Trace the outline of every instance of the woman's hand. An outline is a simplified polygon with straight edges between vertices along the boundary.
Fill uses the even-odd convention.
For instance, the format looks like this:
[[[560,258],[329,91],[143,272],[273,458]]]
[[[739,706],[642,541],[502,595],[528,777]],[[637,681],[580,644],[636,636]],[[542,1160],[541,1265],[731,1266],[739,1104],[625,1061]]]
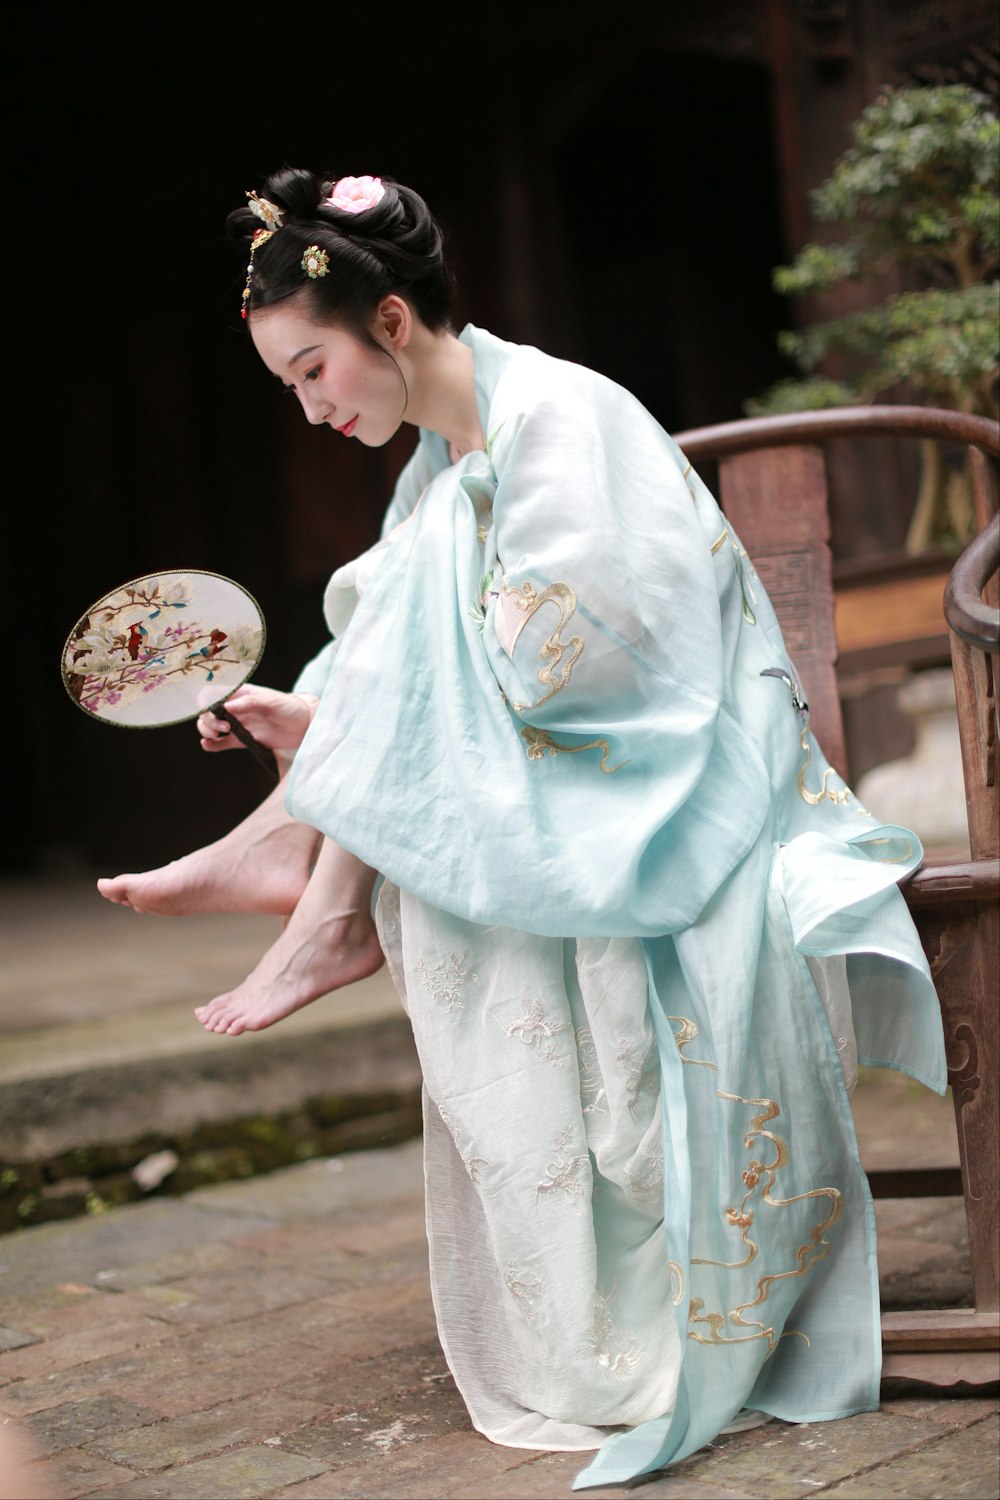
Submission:
[[[312,695],[287,693],[244,683],[227,699],[225,706],[255,738],[259,743],[274,750],[297,748],[306,733],[319,700]],[[245,748],[226,721],[206,711],[196,720],[202,748],[211,751]]]

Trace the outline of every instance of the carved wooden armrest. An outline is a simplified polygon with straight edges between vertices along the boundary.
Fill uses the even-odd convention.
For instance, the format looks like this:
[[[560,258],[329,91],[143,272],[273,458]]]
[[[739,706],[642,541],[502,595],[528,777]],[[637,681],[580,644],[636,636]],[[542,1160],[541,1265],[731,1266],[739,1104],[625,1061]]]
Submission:
[[[983,859],[937,865],[922,865],[901,888],[910,908],[923,908],[956,902],[997,901],[1000,897],[1000,858]]]
[[[964,551],[953,567],[945,590],[944,608],[949,627],[965,641],[983,651],[993,653],[1000,651],[1000,610],[983,602],[982,595],[988,581],[1000,568],[1000,515],[995,515],[992,520]]]

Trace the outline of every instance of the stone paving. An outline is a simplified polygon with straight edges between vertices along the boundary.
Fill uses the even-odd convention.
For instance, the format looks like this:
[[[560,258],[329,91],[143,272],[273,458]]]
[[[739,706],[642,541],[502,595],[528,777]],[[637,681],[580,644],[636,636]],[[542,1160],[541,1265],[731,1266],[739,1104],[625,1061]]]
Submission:
[[[418,1141],[305,1164],[264,1176],[119,1208],[100,1216],[26,1229],[0,1239],[0,1398],[8,1473],[0,1492],[7,1500],[268,1497],[311,1500],[477,1497],[516,1500],[567,1496],[584,1457],[495,1447],[473,1431],[438,1344],[428,1289]],[[902,1388],[886,1393],[880,1411],[832,1423],[793,1426],[778,1422],[724,1439],[638,1487],[648,1497],[789,1500],[816,1494],[857,1497],[990,1497],[998,1495],[996,1393],[950,1395]],[[880,1204],[892,1275],[904,1275],[904,1245],[915,1269],[946,1256],[961,1266],[962,1205]],[[585,1492],[598,1497],[623,1493],[620,1487]]]
[[[251,1177],[0,1235],[0,1500],[71,1500],[75,1497],[255,1497],[530,1500],[566,1496],[586,1457],[497,1448],[473,1431],[438,1344],[428,1288],[419,1141],[313,1161]],[[393,1076],[402,1092],[416,1080],[411,1037],[383,975],[318,1003],[277,1028],[236,1044],[200,1032],[190,1006],[244,973],[273,934],[273,918],[142,919],[98,900],[89,881],[9,887],[0,910],[0,1026],[0,1139],[13,1160],[35,1134],[40,1153],[103,1139],[123,1143],[179,1119],[231,1119],[242,1110],[290,1108],[322,1085],[360,1096]],[[882,1497],[997,1497],[997,1391],[945,1393],[886,1387],[881,1411],[833,1423],[791,1426],[778,1422],[724,1439],[638,1487],[642,1496],[774,1500],[819,1494]],[[969,1293],[968,1254],[960,1199],[878,1203],[882,1300],[889,1306],[962,1305]],[[863,1161],[867,1167],[952,1165],[958,1154],[951,1104],[894,1075],[871,1075],[854,1096]]]

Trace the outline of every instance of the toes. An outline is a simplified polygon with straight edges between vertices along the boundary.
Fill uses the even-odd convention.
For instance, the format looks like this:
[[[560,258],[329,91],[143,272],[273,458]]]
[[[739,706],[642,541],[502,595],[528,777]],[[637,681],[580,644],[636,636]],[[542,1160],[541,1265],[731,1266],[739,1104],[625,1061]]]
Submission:
[[[205,1006],[196,1008],[195,1013],[197,1018],[206,1029],[217,1034],[240,1035],[245,1029],[252,1028],[252,1021],[249,1020],[246,1007],[238,1003],[232,994],[218,997]]]
[[[229,997],[218,997],[205,1006],[196,1008],[195,1013],[197,1018],[205,1028],[211,1031],[223,1031],[231,1018],[230,1008],[226,1003]]]
[[[128,905],[130,904],[126,885],[122,876],[113,878],[102,878],[97,880],[97,889],[104,898],[114,903]]]

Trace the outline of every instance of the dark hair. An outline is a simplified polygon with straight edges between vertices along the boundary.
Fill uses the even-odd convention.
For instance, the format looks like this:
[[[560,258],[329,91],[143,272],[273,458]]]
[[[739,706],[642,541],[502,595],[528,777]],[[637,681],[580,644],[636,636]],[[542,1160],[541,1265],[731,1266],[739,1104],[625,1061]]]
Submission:
[[[282,228],[254,253],[247,312],[253,312],[297,294],[305,297],[310,317],[320,324],[341,324],[365,340],[377,303],[388,294],[402,295],[428,328],[436,331],[450,326],[450,304],[453,281],[443,256],[443,233],[422,198],[410,188],[383,177],[384,195],[375,206],[352,214],[324,203],[338,179],[322,178],[307,170],[284,167],[267,178],[258,195],[283,211]],[[248,259],[253,234],[265,226],[248,205],[229,213],[225,227]],[[328,273],[313,280],[306,276],[301,263],[307,249],[317,245],[328,257]]]

